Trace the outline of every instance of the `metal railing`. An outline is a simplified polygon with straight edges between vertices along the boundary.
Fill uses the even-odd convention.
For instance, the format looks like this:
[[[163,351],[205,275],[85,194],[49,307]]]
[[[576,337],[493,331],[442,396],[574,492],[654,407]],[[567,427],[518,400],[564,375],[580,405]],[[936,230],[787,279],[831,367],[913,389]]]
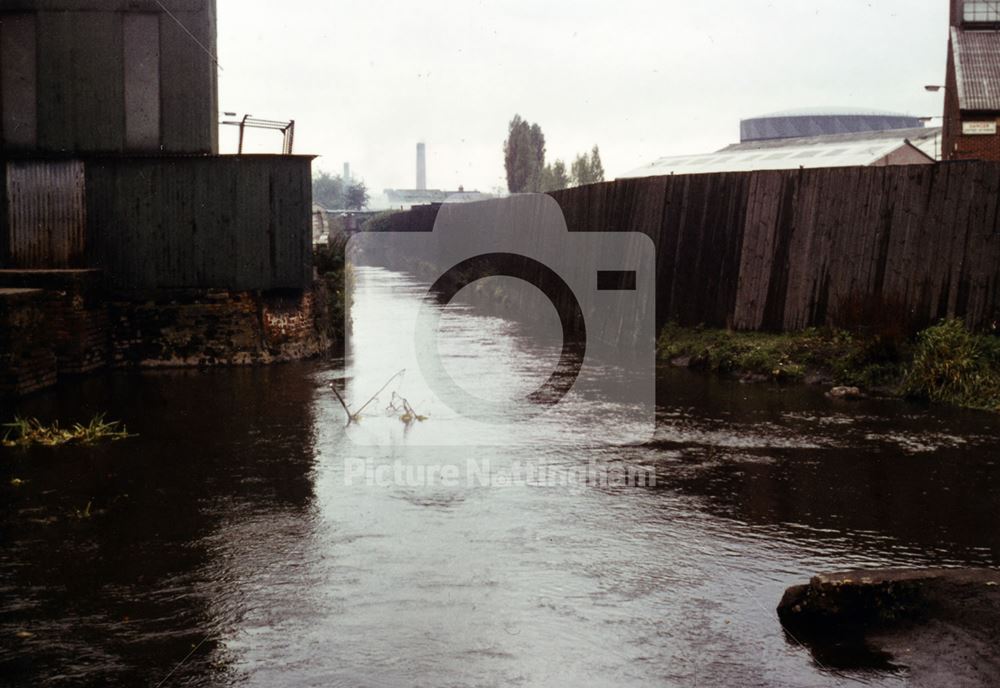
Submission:
[[[227,120],[220,123],[224,125],[239,126],[239,137],[238,154],[243,154],[246,127],[279,131],[283,134],[282,154],[289,155],[293,152],[295,120],[284,121],[255,118],[251,115],[247,115],[237,120]]]

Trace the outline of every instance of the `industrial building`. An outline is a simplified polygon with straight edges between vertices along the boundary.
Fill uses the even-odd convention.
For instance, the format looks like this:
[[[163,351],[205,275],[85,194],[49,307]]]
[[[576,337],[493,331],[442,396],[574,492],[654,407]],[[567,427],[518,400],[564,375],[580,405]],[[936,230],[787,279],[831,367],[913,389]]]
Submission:
[[[663,157],[619,176],[624,178],[674,174],[688,174],[825,167],[869,166],[931,164],[940,156],[940,128],[924,127],[920,119],[901,114],[866,110],[825,108],[780,112],[742,120],[740,124],[741,141],[712,153]]]
[[[386,203],[390,209],[407,210],[415,206],[448,202],[470,202],[488,199],[491,195],[475,191],[465,191],[462,186],[456,191],[451,191],[427,188],[426,151],[426,144],[420,141],[416,148],[416,189],[387,189],[383,191]]]
[[[263,362],[315,353],[312,337],[311,155],[219,155],[215,0],[18,0],[0,5],[0,330],[12,334],[0,343],[0,393],[19,393],[45,386],[66,372],[84,372],[109,364],[178,365]]]
[[[0,139],[4,151],[99,153],[123,152],[209,154],[218,152],[215,1],[205,0],[165,0],[169,15],[154,1],[92,0],[22,1],[4,4],[18,9],[0,13],[0,100],[2,104]]]
[[[997,127],[1000,116],[1000,0],[951,0],[950,24],[945,94],[943,150],[945,160],[1000,160],[1000,132]]]

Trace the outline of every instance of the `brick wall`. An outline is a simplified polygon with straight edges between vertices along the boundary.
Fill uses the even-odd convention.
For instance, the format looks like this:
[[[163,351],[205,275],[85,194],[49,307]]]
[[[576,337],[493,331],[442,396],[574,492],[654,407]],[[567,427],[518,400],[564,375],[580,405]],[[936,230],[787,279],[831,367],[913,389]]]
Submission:
[[[46,345],[57,355],[59,374],[85,373],[104,366],[108,362],[109,336],[107,309],[102,296],[101,273],[96,270],[0,270],[0,287],[43,290],[45,296],[43,300],[43,327]]]
[[[949,39],[945,92],[945,103],[942,142],[942,160],[1000,160],[1000,125],[998,125],[998,133],[994,135],[964,135],[962,121],[989,121],[998,122],[999,113],[974,114],[961,112],[958,99],[956,74],[952,42]]]
[[[163,367],[265,364],[309,358],[329,350],[332,341],[324,314],[316,305],[324,302],[323,285],[318,283],[313,288],[302,291],[265,292],[214,290],[159,292],[147,299],[112,300],[110,306],[114,364],[120,366]]]
[[[951,138],[950,148],[947,143],[944,150],[949,152],[946,159],[951,160],[1000,160],[1000,126],[998,126],[998,135],[963,135],[959,133]],[[997,117],[989,118],[967,116],[965,121],[997,121]],[[962,124],[958,124],[959,132]]]
[[[55,384],[57,377],[57,359],[46,330],[46,312],[49,293],[36,289],[2,288],[0,292],[0,396],[19,395],[45,388]]]
[[[325,352],[342,339],[343,322],[331,284],[319,279],[310,289],[267,292],[216,290],[159,291],[140,297],[105,299],[98,271],[0,271],[0,396],[21,395],[51,386],[64,374],[88,372],[108,365],[136,367],[163,367],[265,364],[310,358]]]

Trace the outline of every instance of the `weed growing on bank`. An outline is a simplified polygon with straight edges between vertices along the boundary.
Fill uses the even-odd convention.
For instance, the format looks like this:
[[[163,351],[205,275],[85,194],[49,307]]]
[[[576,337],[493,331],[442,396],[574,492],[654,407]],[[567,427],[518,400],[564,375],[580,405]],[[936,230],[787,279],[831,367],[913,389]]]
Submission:
[[[661,332],[658,343],[659,358],[692,368],[722,374],[754,375],[777,381],[793,381],[802,379],[815,369],[835,371],[846,370],[862,348],[856,337],[846,332],[811,329],[795,333],[738,332],[726,330],[698,328],[686,328],[670,323]]]
[[[971,333],[960,320],[947,320],[922,331],[915,337],[877,336],[837,329],[811,329],[790,333],[737,332],[728,330],[682,327],[672,323],[662,329],[658,343],[658,354],[661,360],[718,374],[788,382],[811,378],[832,384],[856,386],[889,394],[982,409],[1000,410],[1000,337]]]
[[[342,234],[330,236],[328,245],[318,245],[314,247],[314,265],[318,278],[326,284],[328,296],[320,305],[320,309],[325,311],[326,316],[323,320],[329,329],[326,334],[333,341],[343,343],[349,323],[355,274],[352,265],[346,262],[347,235]]]
[[[918,334],[916,350],[905,379],[904,390],[908,396],[968,407],[1000,411],[1000,341],[997,337],[977,335],[969,332],[961,321],[951,318]]]

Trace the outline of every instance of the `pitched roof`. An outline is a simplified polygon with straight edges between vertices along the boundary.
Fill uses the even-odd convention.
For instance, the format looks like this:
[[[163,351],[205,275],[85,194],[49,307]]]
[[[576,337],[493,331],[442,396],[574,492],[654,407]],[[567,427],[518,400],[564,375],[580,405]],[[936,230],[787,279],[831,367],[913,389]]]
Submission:
[[[1000,31],[990,30],[963,30],[952,27],[952,47],[955,67],[959,105],[962,110],[981,111],[1000,111]]]
[[[714,153],[695,155],[680,155],[661,158],[649,164],[626,173],[619,178],[655,176],[673,174],[692,174],[827,167],[866,166],[874,164],[894,153],[910,148],[920,151],[929,163],[933,162],[934,151],[940,128],[917,128],[911,129],[821,136],[735,144]]]

